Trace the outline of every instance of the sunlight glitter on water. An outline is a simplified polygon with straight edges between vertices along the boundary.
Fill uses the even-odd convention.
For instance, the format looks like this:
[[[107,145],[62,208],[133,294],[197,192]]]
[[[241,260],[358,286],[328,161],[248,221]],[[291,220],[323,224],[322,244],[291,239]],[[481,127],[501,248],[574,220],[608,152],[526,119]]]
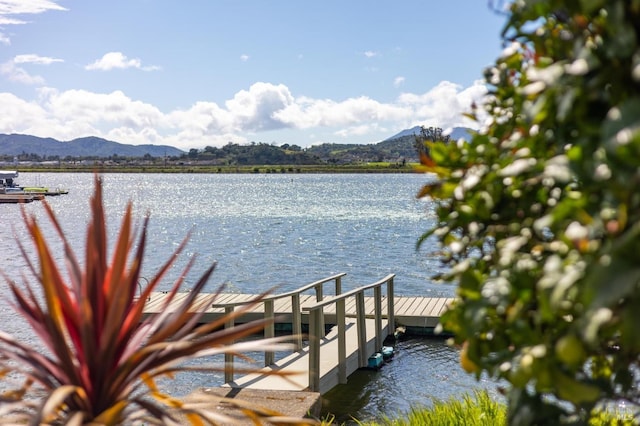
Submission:
[[[137,224],[148,212],[151,216],[143,275],[150,276],[167,260],[188,232],[192,233],[186,251],[159,290],[166,290],[192,256],[199,256],[187,282],[192,282],[213,262],[219,263],[207,290],[212,291],[224,283],[229,291],[255,293],[277,285],[277,291],[286,291],[336,273],[346,272],[342,290],[373,282],[391,273],[395,274],[396,295],[452,296],[455,288],[430,279],[443,269],[430,245],[416,251],[416,241],[435,221],[432,205],[414,198],[426,178],[420,175],[184,175],[105,174],[104,179],[104,202],[108,217],[111,242],[115,237],[126,203],[132,200]],[[345,415],[356,413],[363,420],[384,409],[390,415],[418,402],[429,403],[431,397],[445,398],[449,393],[477,387],[476,381],[458,370],[456,349],[446,348],[440,340],[433,344],[426,340],[402,344],[396,358],[379,372],[358,372],[350,380],[349,394],[359,393]],[[48,199],[79,258],[83,258],[86,224],[89,218],[89,198],[93,191],[93,174],[38,174],[42,183],[49,181],[69,189],[69,194]],[[4,255],[2,267],[9,275],[19,277],[26,264],[16,249],[16,242],[12,231],[0,234],[0,250]],[[18,205],[0,205],[0,219],[5,228],[13,228],[17,239],[27,243]],[[171,384],[171,388],[181,392],[200,386],[216,386],[222,379],[214,375],[188,375]],[[4,331],[32,340],[5,302],[0,303],[0,319]],[[42,204],[33,203],[23,206],[27,212],[44,218]],[[55,231],[42,220],[45,236],[56,247]],[[29,185],[33,175],[20,174],[20,183]],[[63,252],[57,249],[59,260],[63,262]]]

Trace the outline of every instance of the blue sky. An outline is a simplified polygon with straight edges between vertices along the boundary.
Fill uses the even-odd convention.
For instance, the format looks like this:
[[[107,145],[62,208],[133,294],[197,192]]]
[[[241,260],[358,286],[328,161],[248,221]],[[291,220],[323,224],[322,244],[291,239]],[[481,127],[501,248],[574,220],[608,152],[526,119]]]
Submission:
[[[506,18],[491,10],[487,1],[469,0],[187,0],[0,0],[0,133],[21,133],[66,140],[95,135],[122,143],[172,145],[184,150],[236,143],[258,142],[307,146],[322,143],[375,143],[416,124],[446,128],[475,125],[463,120],[461,113],[484,93],[483,69],[492,64],[503,49],[499,35]]]

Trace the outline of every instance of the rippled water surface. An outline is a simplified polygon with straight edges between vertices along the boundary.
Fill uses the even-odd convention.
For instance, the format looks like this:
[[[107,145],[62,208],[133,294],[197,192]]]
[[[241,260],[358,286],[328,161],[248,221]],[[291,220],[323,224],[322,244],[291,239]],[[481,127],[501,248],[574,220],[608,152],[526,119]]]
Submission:
[[[414,197],[427,178],[423,175],[403,174],[377,175],[367,174],[349,175],[333,174],[303,175],[281,174],[232,175],[204,174],[104,174],[104,197],[112,239],[128,200],[132,202],[138,224],[147,213],[151,219],[143,274],[150,276],[165,262],[187,234],[191,233],[186,253],[172,270],[169,278],[176,278],[190,257],[197,256],[196,264],[189,277],[192,282],[214,261],[218,265],[208,290],[225,283],[228,291],[255,293],[274,287],[279,291],[285,291],[339,272],[348,273],[343,280],[343,290],[376,281],[390,273],[395,273],[396,295],[453,296],[454,288],[430,280],[440,267],[431,247],[426,243],[418,252],[415,241],[435,222],[432,205]],[[458,368],[456,350],[447,347],[442,340],[410,340],[399,344],[398,356],[378,372],[359,372],[351,378],[345,390],[340,387],[326,396],[327,409],[343,418],[352,415],[362,419],[404,411],[417,404],[428,404],[431,397],[444,398],[480,385]],[[89,198],[93,191],[93,174],[49,174],[21,173],[18,182],[25,185],[40,184],[70,189],[68,195],[47,198],[57,215],[67,236],[78,253],[82,253],[89,212]],[[16,248],[16,239],[26,242],[19,205],[0,204],[2,269],[12,277],[24,272],[25,263]],[[4,330],[30,339],[5,303],[0,302],[0,317]],[[214,386],[222,380],[218,377],[188,376],[176,383],[177,393],[199,386]],[[24,206],[26,211],[44,219],[41,203],[35,202]],[[45,233],[55,242],[53,229],[45,225]],[[172,282],[168,279],[160,290],[168,288]]]

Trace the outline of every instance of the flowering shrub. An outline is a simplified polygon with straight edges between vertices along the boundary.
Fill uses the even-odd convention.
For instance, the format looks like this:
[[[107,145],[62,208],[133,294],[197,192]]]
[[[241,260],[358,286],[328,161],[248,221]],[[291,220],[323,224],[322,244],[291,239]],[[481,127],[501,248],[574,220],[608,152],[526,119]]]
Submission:
[[[584,423],[599,405],[623,402],[636,411],[640,402],[638,367],[640,353],[640,198],[637,189],[640,173],[640,2],[623,0],[578,2],[518,0],[511,3],[503,35],[506,47],[501,57],[485,72],[488,94],[482,105],[475,105],[469,117],[478,121],[480,129],[469,141],[430,144],[430,158],[424,157],[422,169],[439,175],[439,181],[425,185],[420,194],[437,200],[438,225],[423,235],[421,241],[435,237],[442,247],[444,261],[450,266],[443,279],[457,283],[458,302],[443,316],[443,327],[454,333],[456,342],[464,345],[463,365],[478,376],[483,373],[509,382],[509,420],[511,424]]]

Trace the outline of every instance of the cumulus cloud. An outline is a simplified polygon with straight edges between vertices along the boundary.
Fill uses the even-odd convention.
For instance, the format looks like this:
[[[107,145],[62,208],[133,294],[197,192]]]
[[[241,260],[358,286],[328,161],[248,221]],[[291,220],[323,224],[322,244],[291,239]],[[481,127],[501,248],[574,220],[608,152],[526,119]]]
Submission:
[[[243,63],[244,62],[248,61],[250,57],[246,54],[242,54],[240,57],[240,59]]]
[[[128,59],[122,52],[108,52],[101,58],[85,66],[85,70],[92,70],[107,71],[115,69],[122,69],[133,68],[145,71],[153,71],[161,69],[157,66],[143,66],[141,60],[137,58]]]
[[[401,76],[399,76],[395,78],[393,82],[394,87],[399,87],[403,85],[405,81],[405,77]]]
[[[0,0],[0,24],[1,26],[26,24],[27,22],[23,20],[10,17],[10,15],[15,15],[38,14],[53,10],[64,11],[68,10],[59,5],[57,1],[49,0]],[[8,35],[3,32],[0,32],[0,43],[6,45],[10,44],[10,39]]]
[[[235,95],[233,99],[227,101],[225,104],[228,110],[234,118],[237,128],[249,131],[256,131],[271,130],[284,127],[288,125],[285,121],[281,120],[277,113],[290,105],[294,104],[294,99],[289,90],[285,85],[275,85],[268,83],[259,82],[252,85],[248,91],[242,90]]]
[[[467,88],[448,82],[443,82],[422,94],[404,93],[392,102],[385,103],[363,96],[341,100],[319,99],[294,95],[286,85],[258,82],[239,92],[222,104],[204,101],[197,102],[188,108],[164,112],[153,105],[131,98],[121,91],[98,93],[81,90],[60,91],[50,88],[40,88],[38,100],[28,102],[8,93],[0,93],[0,133],[23,133],[66,140],[91,135],[130,144],[162,144],[173,145],[186,151],[207,146],[223,146],[229,142],[240,143],[268,131],[297,131],[333,142],[352,142],[355,137],[373,143],[401,130],[417,125],[436,125],[444,129],[463,125],[472,127],[460,114],[469,110],[472,101],[479,101],[487,91],[484,85],[479,81]],[[305,147],[299,138],[295,142]]]
[[[27,85],[40,85],[44,84],[44,79],[40,76],[36,75],[32,75],[25,69],[16,65],[17,64],[25,64],[48,65],[57,62],[63,62],[63,60],[49,57],[44,57],[33,54],[26,54],[24,55],[19,55],[8,61],[0,65],[0,75],[4,76],[11,81]]]
[[[419,94],[403,93],[398,99],[399,104],[404,105],[412,109],[420,121],[425,122],[430,125],[436,125],[443,128],[472,125],[467,118],[462,116],[462,112],[469,112],[471,103],[480,101],[485,95],[487,91],[486,87],[482,81],[478,80],[472,86],[465,88],[457,84],[446,81],[442,81],[435,87],[429,91],[423,94]]]

